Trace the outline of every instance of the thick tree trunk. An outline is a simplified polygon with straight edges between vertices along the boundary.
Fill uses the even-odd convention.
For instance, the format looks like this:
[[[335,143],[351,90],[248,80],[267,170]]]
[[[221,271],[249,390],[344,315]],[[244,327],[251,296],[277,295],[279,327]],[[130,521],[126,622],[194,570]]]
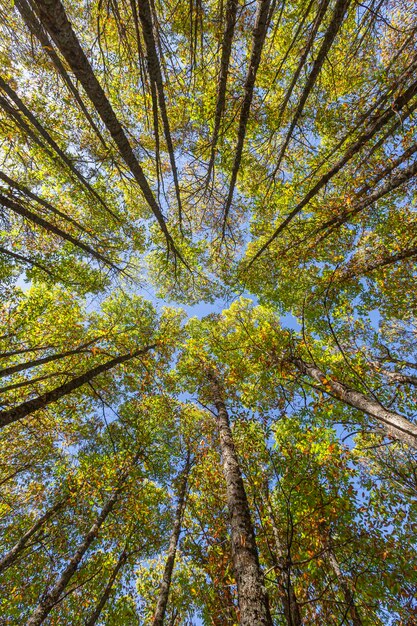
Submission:
[[[268,601],[264,585],[263,576],[260,568],[254,530],[251,519],[249,506],[238,460],[234,445],[228,414],[223,398],[221,386],[217,378],[211,371],[207,373],[210,382],[212,401],[217,411],[216,419],[219,432],[220,445],[223,462],[223,468],[226,484],[227,502],[230,515],[233,567],[237,583],[238,599],[241,626],[272,626],[272,621],[269,610]]]
[[[294,588],[291,579],[289,566],[287,565],[278,529],[275,523],[274,514],[269,497],[268,490],[265,497],[265,503],[268,511],[270,523],[272,527],[276,553],[275,561],[278,572],[281,598],[283,603],[284,613],[288,626],[302,626],[300,610]]]
[[[181,474],[177,505],[174,519],[174,523],[168,549],[167,557],[154,616],[153,621],[153,626],[163,626],[166,609],[168,601],[173,569],[175,561],[177,547],[180,534],[185,505],[188,477],[191,465],[190,460],[190,453],[188,452],[185,466]]]
[[[95,541],[102,526],[114,508],[126,481],[129,475],[130,471],[125,471],[120,478],[119,482],[113,493],[106,502],[102,508],[95,521],[78,546],[74,554],[62,571],[55,584],[41,596],[41,599],[30,618],[27,622],[27,626],[40,626],[47,617],[64,592],[66,588],[92,543]],[[139,455],[137,454],[133,460],[131,468],[137,462]]]
[[[115,366],[147,352],[156,346],[152,345],[135,352],[119,356],[112,359],[89,370],[83,374],[58,387],[35,398],[25,402],[12,409],[5,410],[0,412],[0,428],[25,417],[38,410],[42,409],[66,395],[74,391],[89,382],[95,377],[100,374],[111,369]]]
[[[53,517],[57,511],[63,507],[65,500],[63,500],[58,502],[44,513],[31,527],[18,541],[0,560],[0,573],[4,571],[12,565],[16,560],[25,548],[28,542],[47,521]]]
[[[128,558],[128,554],[125,548],[119,557],[118,561],[113,569],[108,582],[92,614],[90,618],[85,622],[85,626],[95,626],[95,625],[100,617],[101,613],[111,594],[113,590],[115,582],[120,571],[124,566]]]
[[[363,412],[376,419],[391,436],[415,448],[417,447],[417,426],[398,413],[389,410],[383,407],[380,403],[360,392],[355,390],[333,378],[324,374],[316,365],[306,363],[301,358],[292,358],[291,360],[301,373],[308,376],[322,385],[325,392],[347,404]]]

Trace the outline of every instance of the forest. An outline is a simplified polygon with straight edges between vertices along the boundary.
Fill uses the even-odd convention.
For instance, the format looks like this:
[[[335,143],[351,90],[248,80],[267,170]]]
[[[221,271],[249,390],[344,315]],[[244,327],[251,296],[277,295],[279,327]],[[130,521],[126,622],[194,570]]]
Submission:
[[[417,626],[417,124],[417,0],[0,0],[0,626]]]

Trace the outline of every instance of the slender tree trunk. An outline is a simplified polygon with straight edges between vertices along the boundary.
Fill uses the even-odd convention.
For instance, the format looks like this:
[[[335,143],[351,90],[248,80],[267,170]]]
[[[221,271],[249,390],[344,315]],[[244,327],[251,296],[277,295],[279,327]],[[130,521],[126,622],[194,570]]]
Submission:
[[[238,0],[227,0],[226,9],[226,21],[222,44],[222,48],[220,66],[220,74],[217,97],[213,133],[211,143],[211,151],[209,163],[207,171],[207,180],[209,183],[213,169],[217,144],[222,117],[226,104],[226,94],[227,82],[229,71],[229,66],[238,8]]]
[[[274,174],[278,171],[286,149],[292,137],[295,128],[302,114],[305,105],[319,75],[328,53],[342,25],[351,0],[337,0],[335,6],[331,22],[324,36],[322,44],[315,60],[306,84],[302,93],[296,110],[278,157],[277,163],[275,167]],[[327,10],[326,4],[324,10]]]
[[[25,548],[28,542],[35,533],[54,516],[57,511],[63,507],[65,500],[61,500],[45,512],[31,527],[17,542],[0,560],[0,573],[4,571],[14,563]]]
[[[237,142],[227,198],[225,203],[222,230],[222,239],[224,239],[226,231],[228,219],[228,215],[231,207],[241,161],[247,125],[249,117],[257,73],[261,59],[262,51],[266,36],[269,23],[268,19],[270,8],[270,0],[258,0],[257,10],[252,38],[252,45],[251,56],[248,71],[246,77],[244,89],[244,97],[240,115]]]
[[[167,557],[153,621],[153,626],[163,626],[166,609],[168,601],[170,587],[172,578],[172,574],[175,561],[177,547],[180,534],[185,505],[188,477],[191,465],[190,458],[190,453],[188,452],[185,466],[181,474],[177,506],[174,519],[174,523],[168,549]]]
[[[53,150],[66,165],[72,173],[79,181],[100,203],[103,207],[116,221],[120,222],[119,218],[112,212],[98,193],[90,184],[78,169],[74,165],[72,161],[58,145],[49,133],[22,101],[17,94],[5,80],[0,75],[0,87],[9,97],[37,131],[46,143]]]
[[[85,626],[95,626],[100,616],[102,611],[110,596],[113,590],[115,582],[120,571],[124,566],[128,558],[128,554],[125,548],[119,557],[118,561],[113,569],[108,582],[90,618],[85,621]]]
[[[248,270],[253,264],[288,225],[334,176],[339,173],[346,164],[352,159],[354,155],[360,152],[367,143],[373,137],[396,115],[410,102],[417,92],[417,81],[414,81],[409,87],[396,98],[392,104],[383,111],[347,149],[342,157],[324,174],[321,177],[313,187],[279,225],[265,243],[258,250],[247,265]],[[416,61],[410,67],[410,72],[416,69]]]
[[[263,576],[260,568],[254,530],[251,519],[249,506],[234,444],[227,410],[223,398],[221,386],[216,376],[211,372],[207,372],[211,389],[211,397],[217,411],[216,417],[223,461],[223,467],[226,484],[227,502],[230,516],[233,566],[237,583],[238,599],[241,626],[272,626],[272,619],[270,615],[267,596],[264,586]]]
[[[129,475],[129,470],[123,473],[116,488],[113,493],[106,502],[89,530],[79,544],[74,554],[70,559],[53,586],[42,595],[40,601],[29,620],[27,622],[27,626],[40,626],[60,599],[71,579],[77,570],[81,562],[91,545],[95,541],[102,526],[114,508],[126,481]],[[133,458],[132,467],[138,461],[139,453]]]
[[[341,571],[336,558],[331,548],[329,546],[328,553],[328,561],[340,587],[343,594],[345,604],[351,618],[353,626],[363,626],[363,624],[354,601],[354,597],[349,585],[349,582]]]
[[[269,520],[271,524],[272,528],[276,552],[276,556],[275,560],[280,580],[280,588],[284,611],[285,616],[288,626],[302,626],[301,615],[296,595],[291,580],[289,567],[285,563],[285,558],[278,529],[275,523],[275,519],[274,514],[267,490],[265,500],[269,516]]]
[[[115,366],[147,352],[156,346],[152,345],[135,352],[119,356],[112,359],[89,370],[83,374],[60,386],[35,398],[25,402],[12,409],[5,410],[0,412],[0,428],[25,417],[38,410],[42,409],[66,395],[74,391],[89,382],[95,377],[100,374],[111,369]]]
[[[85,349],[97,340],[92,340],[82,345],[75,349],[64,352],[43,357],[26,362],[17,364],[0,370],[0,378],[1,378],[44,364],[51,362],[55,360],[59,360],[68,356],[84,353],[88,350]]]
[[[17,214],[47,231],[53,233],[63,239],[70,242],[77,248],[82,250],[89,255],[118,271],[120,271],[118,267],[96,250],[53,224],[27,208],[4,195],[0,194],[0,203],[5,207]]]
[[[165,220],[141,167],[127,138],[125,131],[117,118],[103,89],[98,81],[88,60],[73,30],[60,0],[34,0],[42,24],[47,30],[69,65],[77,78],[80,82],[117,146],[120,154],[129,168],[140,188],[149,206],[154,214],[165,237],[169,248],[176,252],[174,243],[166,225]]]
[[[182,206],[180,194],[177,168],[166,104],[162,74],[157,52],[151,6],[148,0],[139,0],[138,5],[138,11],[147,53],[147,63],[150,80],[156,88],[157,93],[166,143],[170,160],[174,183],[179,211],[179,220],[180,226],[182,221]]]
[[[363,412],[376,419],[391,436],[415,448],[417,447],[417,425],[413,424],[403,416],[395,412],[384,408],[380,403],[360,392],[353,389],[330,376],[327,377],[317,366],[305,362],[299,358],[292,358],[291,360],[301,373],[308,376],[322,385],[326,393]]]
[[[40,43],[43,49],[48,55],[57,71],[74,97],[77,103],[80,108],[105,149],[109,149],[97,126],[88,111],[76,87],[71,80],[60,59],[53,48],[51,43],[46,33],[41,25],[27,0],[15,0],[15,4],[25,23]]]

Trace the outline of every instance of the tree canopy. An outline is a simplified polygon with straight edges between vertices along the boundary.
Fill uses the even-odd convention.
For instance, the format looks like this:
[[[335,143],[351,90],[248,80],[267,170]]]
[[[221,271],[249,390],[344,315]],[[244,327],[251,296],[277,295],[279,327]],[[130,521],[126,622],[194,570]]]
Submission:
[[[417,3],[412,0],[88,0],[0,0],[0,411],[1,623],[6,625],[161,626],[412,626],[417,624],[417,302],[416,298],[417,214]]]

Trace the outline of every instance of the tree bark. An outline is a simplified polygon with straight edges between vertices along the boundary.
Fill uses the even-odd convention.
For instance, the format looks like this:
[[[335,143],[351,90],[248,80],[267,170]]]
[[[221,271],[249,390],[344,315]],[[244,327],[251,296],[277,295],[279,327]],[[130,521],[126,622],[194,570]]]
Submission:
[[[175,561],[177,547],[180,534],[185,505],[188,477],[191,465],[190,458],[190,454],[188,451],[185,467],[181,473],[179,490],[177,507],[176,508],[173,527],[168,549],[167,557],[166,561],[155,612],[153,620],[153,626],[163,626],[171,582],[173,569]]]
[[[251,519],[248,501],[234,444],[227,410],[223,398],[222,388],[214,372],[208,371],[207,376],[210,383],[211,398],[217,412],[216,418],[223,461],[223,468],[226,484],[227,501],[230,517],[233,566],[237,584],[239,610],[241,626],[272,626],[272,619],[270,615],[267,596],[264,586],[263,576],[260,567],[253,525]]]
[[[324,36],[322,44],[315,60],[306,84],[301,95],[298,105],[278,157],[277,163],[274,170],[274,176],[279,168],[285,152],[293,134],[295,128],[301,116],[305,105],[318,77],[325,60],[334,40],[342,25],[351,0],[337,0],[334,10],[331,22]],[[324,10],[328,9],[326,5]]]
[[[237,142],[228,193],[225,205],[222,229],[222,237],[224,240],[227,224],[228,216],[231,206],[242,156],[243,148],[253,95],[256,78],[257,73],[261,59],[262,51],[265,40],[268,27],[268,19],[270,7],[270,0],[258,0],[258,4],[254,28],[252,38],[252,45],[251,56],[248,71],[246,77],[244,89],[244,97],[239,122]]]
[[[216,104],[214,126],[211,144],[211,151],[207,174],[207,181],[210,181],[211,175],[213,170],[217,144],[223,112],[226,105],[226,94],[227,82],[229,71],[229,66],[232,46],[237,15],[238,4],[238,0],[227,0],[226,9],[226,23],[222,43],[222,48],[220,66],[220,74]]]
[[[94,131],[105,149],[109,149],[98,128],[87,109],[76,87],[71,80],[63,64],[53,48],[51,43],[46,33],[41,25],[27,0],[15,0],[16,7],[21,15],[23,20],[27,26],[40,43],[43,49],[47,54],[51,60],[55,68],[65,83],[68,89],[74,97],[78,105],[85,116],[91,127]]]
[[[31,538],[48,520],[52,518],[59,509],[63,507],[65,500],[59,501],[43,514],[31,527],[17,542],[0,560],[0,573],[9,568],[16,560],[24,549]]]
[[[79,181],[100,203],[107,212],[119,223],[120,219],[110,209],[101,197],[74,165],[72,161],[58,145],[49,133],[30,110],[26,106],[16,93],[4,79],[0,75],[0,87],[14,103],[23,114],[29,121],[43,139],[65,164],[71,172]]]
[[[417,426],[401,415],[385,408],[378,402],[362,393],[351,388],[345,384],[332,377],[326,375],[315,365],[306,363],[301,358],[292,358],[291,361],[298,369],[303,374],[308,376],[322,385],[326,393],[340,400],[346,404],[363,412],[374,418],[381,424],[388,434],[406,444],[415,448],[417,447]]]
[[[296,206],[279,225],[273,233],[254,255],[248,264],[247,269],[249,269],[253,264],[288,225],[302,210],[322,189],[365,145],[379,131],[401,110],[405,107],[408,103],[417,93],[417,81],[414,81],[406,90],[399,95],[389,107],[370,124],[350,146],[345,152],[343,156],[324,174]],[[415,61],[410,68],[410,72],[416,68]]]
[[[89,370],[83,374],[60,386],[35,398],[25,402],[12,409],[5,410],[0,412],[0,428],[25,417],[38,410],[42,409],[66,395],[74,391],[89,382],[98,375],[111,369],[117,365],[125,362],[135,357],[146,353],[156,346],[152,345],[132,353],[125,354],[114,358]]]
[[[154,30],[151,7],[148,0],[138,0],[138,10],[141,23],[146,48],[147,58],[147,63],[150,80],[156,87],[164,132],[166,142],[171,165],[178,206],[179,212],[179,223],[182,224],[182,204],[180,194],[177,168],[166,104],[162,74],[155,41]]]

